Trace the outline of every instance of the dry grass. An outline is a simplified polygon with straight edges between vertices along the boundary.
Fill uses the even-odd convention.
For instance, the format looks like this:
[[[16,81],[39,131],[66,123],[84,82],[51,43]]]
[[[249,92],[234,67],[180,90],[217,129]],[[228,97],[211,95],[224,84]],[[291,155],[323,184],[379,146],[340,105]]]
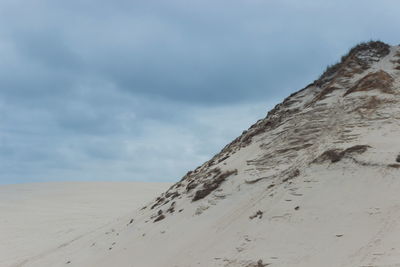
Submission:
[[[384,93],[391,94],[393,94],[392,86],[394,81],[393,77],[391,76],[386,72],[381,70],[382,71],[374,72],[376,73],[371,73],[360,79],[356,84],[356,85],[349,89],[344,95],[345,96],[352,93],[357,92],[364,91],[368,91],[376,89]]]
[[[282,182],[286,182],[295,178],[299,176],[300,175],[300,171],[299,169],[295,169],[291,171],[290,171],[287,177],[282,180]]]
[[[400,164],[389,164],[388,167],[398,169],[400,169]]]
[[[261,219],[263,215],[263,212],[259,210],[256,212],[256,213],[250,216],[249,215],[249,219],[251,219],[251,220],[256,218]]]
[[[371,41],[367,42],[361,43],[350,49],[346,55],[342,56],[341,60],[338,63],[328,66],[324,72],[320,77],[315,83],[317,86],[321,86],[324,83],[330,80],[336,73],[343,72],[345,68],[349,63],[353,62],[357,65],[363,69],[367,68],[366,64],[357,58],[357,56],[360,52],[368,50],[375,52],[376,56],[383,57],[389,54],[390,50],[390,46],[380,41]]]
[[[156,199],[156,203],[151,206],[151,209],[153,209],[158,206],[162,204],[163,204],[163,203],[165,200],[165,198],[160,196],[161,197],[157,197]]]
[[[218,188],[226,179],[227,178],[232,175],[237,174],[237,170],[226,171],[222,173],[220,169],[215,170],[215,176],[211,179],[203,184],[203,188],[198,190],[195,194],[192,200],[192,201],[196,201],[202,199]]]
[[[175,209],[176,202],[174,202],[176,201],[172,202],[170,206],[167,210],[166,212],[169,213],[174,213]]]
[[[371,147],[367,145],[358,145],[351,147],[344,150],[340,149],[334,149],[328,150],[323,153],[316,159],[311,163],[322,163],[326,161],[330,161],[331,163],[335,163],[340,161],[347,155],[356,153],[357,154],[361,154],[367,151],[367,149]]]
[[[165,219],[165,215],[162,214],[160,215],[153,221],[154,223],[162,220]]]

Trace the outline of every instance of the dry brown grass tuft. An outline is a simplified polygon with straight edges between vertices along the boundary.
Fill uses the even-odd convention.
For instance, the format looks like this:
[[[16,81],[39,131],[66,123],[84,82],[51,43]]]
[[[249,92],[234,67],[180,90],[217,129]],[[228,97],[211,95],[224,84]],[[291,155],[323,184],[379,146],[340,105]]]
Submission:
[[[261,219],[263,215],[263,212],[259,210],[256,212],[256,213],[250,216],[249,215],[249,219],[251,219],[251,220],[256,218]]]
[[[198,190],[195,194],[192,200],[192,201],[196,201],[202,199],[218,188],[225,180],[227,178],[232,175],[237,174],[237,170],[226,171],[222,173],[220,169],[218,169],[214,172],[216,173],[214,177],[208,181],[207,181],[203,184],[203,188]]]
[[[400,164],[395,164],[397,163],[393,164],[389,164],[388,167],[398,169],[400,169]]]
[[[160,215],[153,221],[154,223],[162,220],[165,219],[165,215],[162,214]]]
[[[384,93],[391,94],[393,94],[392,86],[394,81],[393,77],[386,72],[381,70],[380,71],[373,73],[371,73],[362,78],[357,82],[355,86],[354,86],[345,92],[344,96],[355,92],[366,91],[370,91],[376,89]]]
[[[355,73],[361,73],[359,72],[368,68],[368,62],[367,62],[359,58],[359,55],[364,51],[372,51],[376,57],[380,57],[381,58],[389,54],[390,50],[390,46],[380,41],[370,41],[368,42],[361,43],[350,49],[348,53],[341,58],[340,62],[333,65],[328,66],[322,75],[314,82],[316,86],[321,86],[332,80],[335,75],[339,74],[345,77],[351,77]],[[347,68],[350,67],[350,73]]]
[[[371,147],[367,145],[358,145],[350,147],[344,150],[340,149],[332,149],[328,150],[323,153],[316,159],[311,163],[322,163],[326,161],[331,161],[329,162],[334,163],[338,162],[343,159],[347,155],[356,153],[357,154],[361,154],[367,151],[367,149]]]

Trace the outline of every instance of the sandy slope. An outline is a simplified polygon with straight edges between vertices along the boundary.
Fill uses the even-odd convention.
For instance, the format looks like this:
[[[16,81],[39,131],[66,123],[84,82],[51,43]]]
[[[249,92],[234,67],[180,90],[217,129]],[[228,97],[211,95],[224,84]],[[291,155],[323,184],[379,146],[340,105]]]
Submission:
[[[114,221],[119,217],[132,211],[167,188],[170,184],[160,183],[116,182],[74,182],[66,183],[40,183],[9,185],[0,186],[0,266],[19,266],[33,259],[41,257],[80,238],[82,236]]]
[[[265,119],[260,120],[211,159],[186,175],[156,199],[151,200],[142,208],[99,229],[95,229],[79,238],[26,262],[24,266],[50,267],[59,266],[98,267],[214,267],[263,267],[267,266],[300,267],[400,267],[400,161],[400,107],[400,47],[374,42],[356,47],[340,64],[327,72],[317,81],[291,96],[271,111]]]
[[[267,190],[272,181],[262,181],[254,188],[244,185],[240,189],[241,194],[226,197],[218,203],[205,201],[199,205],[205,209],[202,214],[198,213],[190,202],[178,207],[185,209],[186,213],[168,217],[160,222],[154,223],[142,215],[135,218],[136,223],[128,225],[130,217],[114,223],[46,256],[27,263],[26,266],[68,266],[107,267],[111,266],[148,267],[234,266],[258,267],[257,262],[261,259],[265,266],[338,267],[370,266],[389,267],[400,266],[400,176],[398,170],[388,169],[383,176],[381,167],[367,167],[354,171],[357,166],[348,159],[333,165],[327,164],[312,167],[291,183]],[[262,218],[249,219],[259,210],[263,212]],[[369,154],[368,160],[380,162]],[[400,147],[400,143],[392,136],[395,145]]]

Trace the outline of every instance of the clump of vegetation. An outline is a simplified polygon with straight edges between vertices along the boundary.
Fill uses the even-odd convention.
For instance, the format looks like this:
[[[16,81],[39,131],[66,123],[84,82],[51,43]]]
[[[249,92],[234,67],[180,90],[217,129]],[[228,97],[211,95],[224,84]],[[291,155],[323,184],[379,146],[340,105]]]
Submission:
[[[283,182],[287,182],[287,181],[291,180],[300,175],[300,171],[299,169],[295,169],[291,171],[290,171],[287,177],[282,180]]]
[[[161,221],[161,220],[165,219],[165,215],[162,214],[158,216],[154,221],[155,222]]]
[[[254,219],[256,218],[261,219],[263,215],[263,212],[259,210],[256,212],[256,213],[250,216],[249,215],[249,219]]]
[[[400,169],[400,164],[389,164],[388,167],[398,169]]]
[[[357,84],[345,92],[344,96],[356,92],[365,91],[369,91],[374,89],[378,89],[380,91],[384,93],[391,94],[393,93],[392,86],[394,81],[393,77],[386,72],[381,70],[377,72],[368,74],[356,83]]]
[[[342,151],[339,149],[332,149],[324,152],[317,160],[320,164],[321,163],[325,161],[330,160],[332,164],[333,163],[339,162],[343,157],[344,155],[343,151]]]
[[[237,174],[237,169],[223,172],[218,168],[217,168],[213,170],[215,176],[211,179],[203,184],[203,188],[198,190],[195,194],[192,200],[192,201],[196,201],[202,199],[218,188],[226,179],[228,177],[234,174]]]
[[[167,191],[166,195],[165,193],[165,198],[170,198],[172,200],[181,195],[176,191],[171,192]]]
[[[371,146],[365,145],[357,145],[351,147],[344,150],[339,149],[335,149],[327,150],[316,159],[312,162],[315,163],[322,163],[326,161],[330,161],[331,163],[335,163],[340,161],[341,160],[346,156],[349,154],[358,153],[356,154],[361,154],[365,152]]]
[[[176,201],[172,202],[170,206],[167,210],[166,212],[169,213],[173,213],[175,210],[175,206],[176,202],[174,202]]]
[[[226,155],[222,157],[223,158],[218,159],[217,163],[219,163],[229,158],[230,156],[231,155]]]
[[[153,209],[158,206],[162,204],[165,200],[165,198],[160,196],[161,197],[157,197],[156,199],[156,203],[151,206],[151,209]]]
[[[345,66],[348,61],[353,60],[360,64],[363,69],[369,67],[359,59],[357,57],[361,52],[366,51],[374,51],[374,54],[378,57],[384,57],[390,53],[390,46],[387,44],[380,41],[370,41],[361,43],[350,49],[346,55],[342,56],[340,61],[338,63],[328,66],[324,72],[319,78],[318,80],[314,82],[318,87],[323,83],[329,81],[332,76]]]
[[[162,220],[165,219],[165,215],[164,215],[162,210],[159,210],[157,214],[158,215],[156,219],[153,221],[154,223]]]
[[[190,182],[189,182],[186,187],[186,191],[188,192],[197,187],[198,185],[194,180]]]

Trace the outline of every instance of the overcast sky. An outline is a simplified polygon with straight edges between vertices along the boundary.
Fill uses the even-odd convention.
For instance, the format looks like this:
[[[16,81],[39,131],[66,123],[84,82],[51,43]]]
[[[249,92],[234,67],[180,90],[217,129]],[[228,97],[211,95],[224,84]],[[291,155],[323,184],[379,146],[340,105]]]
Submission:
[[[186,172],[207,160],[289,94],[300,89],[318,77],[326,66],[335,62],[352,46],[361,41],[379,39],[392,44],[400,44],[400,1],[338,0],[334,1],[314,0],[191,0],[148,1],[122,0],[109,1],[91,0],[0,0],[0,183],[75,180],[115,180],[178,181]]]

